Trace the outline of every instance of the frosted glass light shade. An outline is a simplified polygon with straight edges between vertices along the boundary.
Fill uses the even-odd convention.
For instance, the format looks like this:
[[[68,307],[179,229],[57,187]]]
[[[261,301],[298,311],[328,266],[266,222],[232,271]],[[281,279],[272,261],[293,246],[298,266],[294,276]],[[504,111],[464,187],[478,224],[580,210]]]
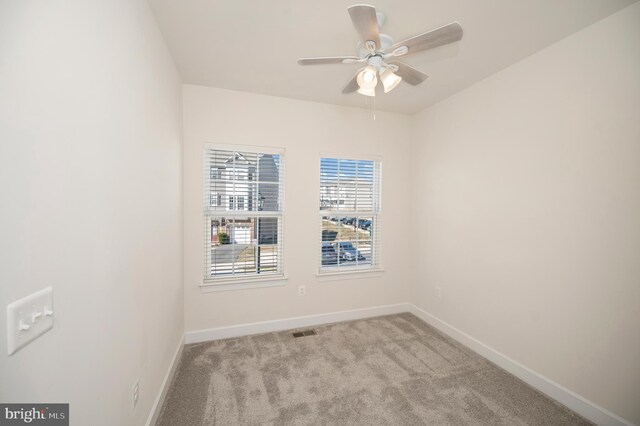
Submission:
[[[374,90],[377,84],[377,79],[376,74],[377,70],[372,66],[368,66],[359,73],[357,77],[357,82],[360,88],[365,91]],[[364,94],[359,90],[358,93]],[[369,96],[375,96],[373,95],[366,95]]]
[[[384,87],[384,92],[387,93],[394,89],[401,81],[403,79],[397,75],[393,72],[387,68],[380,74],[382,83]]]
[[[367,89],[359,88],[357,92],[365,96],[375,96],[375,87],[373,88]]]

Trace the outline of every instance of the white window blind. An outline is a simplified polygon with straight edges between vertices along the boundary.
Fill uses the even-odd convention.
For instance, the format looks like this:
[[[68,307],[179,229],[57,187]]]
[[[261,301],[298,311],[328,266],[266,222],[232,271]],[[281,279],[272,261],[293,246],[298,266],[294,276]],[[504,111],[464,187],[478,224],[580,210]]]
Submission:
[[[215,281],[277,275],[283,274],[283,257],[282,224],[284,204],[284,161],[283,150],[277,150],[261,148],[233,147],[206,145],[204,159],[204,212],[205,224],[204,229],[205,263],[204,280],[215,285]]]
[[[370,269],[379,267],[380,217],[380,193],[381,165],[380,161],[336,158],[320,158],[320,204],[319,208],[321,227],[320,272],[341,271],[352,269]]]

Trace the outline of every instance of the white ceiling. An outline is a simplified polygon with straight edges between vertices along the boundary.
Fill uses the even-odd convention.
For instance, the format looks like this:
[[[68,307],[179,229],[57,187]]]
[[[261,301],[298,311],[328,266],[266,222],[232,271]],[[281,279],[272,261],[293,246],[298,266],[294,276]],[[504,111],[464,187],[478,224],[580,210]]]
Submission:
[[[149,0],[184,82],[222,88],[333,104],[371,108],[371,99],[357,94],[343,95],[341,89],[358,69],[358,65],[341,65],[298,66],[296,61],[298,57],[354,55],[357,37],[346,8],[358,2],[351,0],[327,0],[315,1],[293,0]],[[379,0],[371,3],[388,18],[382,30],[397,41],[454,21],[460,22],[464,30],[464,37],[460,42],[407,56],[403,61],[429,74],[429,79],[421,85],[414,87],[402,82],[392,93],[376,95],[376,107],[381,110],[413,114],[607,16],[635,2],[631,0],[414,0],[405,1]]]

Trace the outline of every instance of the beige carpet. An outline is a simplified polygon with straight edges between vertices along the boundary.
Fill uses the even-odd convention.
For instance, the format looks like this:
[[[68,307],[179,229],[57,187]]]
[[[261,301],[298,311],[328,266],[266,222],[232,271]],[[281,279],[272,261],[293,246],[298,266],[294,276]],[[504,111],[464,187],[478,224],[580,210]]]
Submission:
[[[158,425],[506,425],[582,425],[588,422],[450,338],[443,335],[411,314],[401,314],[315,327],[319,335],[293,338],[290,332],[279,332],[185,346],[182,360],[166,399]]]

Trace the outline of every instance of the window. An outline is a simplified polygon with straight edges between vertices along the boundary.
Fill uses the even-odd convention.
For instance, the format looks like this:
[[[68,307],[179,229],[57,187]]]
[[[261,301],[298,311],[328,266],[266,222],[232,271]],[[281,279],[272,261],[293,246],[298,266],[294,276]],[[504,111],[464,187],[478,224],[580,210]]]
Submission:
[[[204,278],[207,284],[215,284],[222,280],[277,276],[283,273],[282,221],[284,193],[283,188],[284,162],[282,150],[243,147],[236,150],[232,147],[208,145],[205,150],[205,195],[204,215],[205,219],[205,265]],[[228,204],[221,202],[228,199]]]
[[[379,242],[380,186],[381,166],[380,161],[332,158],[320,158],[320,192],[319,209],[321,225],[320,272],[371,269],[379,267]]]
[[[210,172],[211,170],[211,178],[212,180],[217,179],[222,179],[222,169],[215,167],[211,167]]]
[[[210,200],[211,206],[220,206],[222,201],[221,194],[210,194]]]

